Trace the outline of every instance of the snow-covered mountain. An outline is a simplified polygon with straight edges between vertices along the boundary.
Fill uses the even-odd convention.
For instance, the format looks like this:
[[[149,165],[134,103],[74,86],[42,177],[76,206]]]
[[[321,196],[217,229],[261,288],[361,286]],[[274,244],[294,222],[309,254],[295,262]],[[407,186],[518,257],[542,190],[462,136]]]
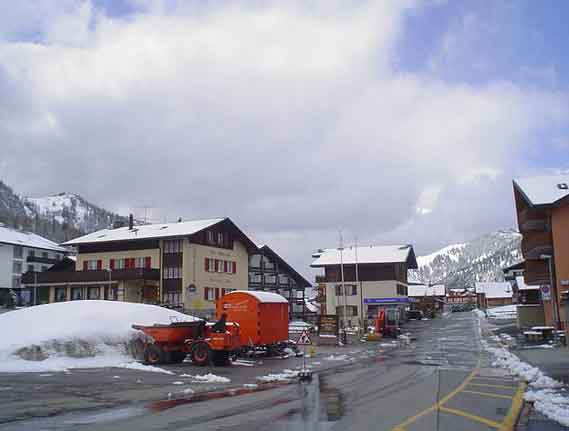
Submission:
[[[116,221],[126,222],[126,218],[117,215],[90,203],[80,196],[72,193],[62,193],[36,198],[23,198],[19,196],[8,186],[0,181],[0,222],[13,227],[33,232],[57,242],[62,242],[75,237],[101,229],[110,227]]]
[[[64,192],[37,198],[24,198],[24,204],[28,215],[33,216],[37,214],[44,218],[55,220],[61,224],[68,224],[83,232],[91,232],[111,226],[113,222],[119,218],[117,215],[90,203],[78,195],[71,193]]]
[[[502,268],[509,266],[522,260],[521,247],[521,235],[513,230],[501,230],[483,236],[469,242],[451,245],[426,256],[421,256],[417,258],[419,268],[409,273],[410,280],[415,280],[425,283],[443,283],[450,287],[473,287],[476,281],[503,281]]]

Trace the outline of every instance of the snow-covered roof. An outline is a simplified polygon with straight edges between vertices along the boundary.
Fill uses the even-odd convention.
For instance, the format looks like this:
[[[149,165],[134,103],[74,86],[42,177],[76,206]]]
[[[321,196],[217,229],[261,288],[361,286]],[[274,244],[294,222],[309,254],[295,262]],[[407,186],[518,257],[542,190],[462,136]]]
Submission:
[[[518,290],[539,290],[539,286],[529,285],[526,284],[523,276],[517,276],[516,279],[516,283]]]
[[[445,290],[445,286],[441,284],[429,286],[425,285],[408,285],[408,296],[413,297],[436,296],[445,296],[446,292]]]
[[[476,293],[484,293],[487,298],[512,298],[512,290],[511,286],[509,282],[476,282]]]
[[[410,268],[416,268],[416,261],[412,245],[396,245],[394,246],[369,246],[349,247],[343,249],[341,254],[339,249],[323,249],[312,255],[317,258],[312,262],[311,267],[322,267],[332,265],[339,265],[341,261],[345,264],[355,264],[357,259],[357,264],[376,263],[400,263],[407,262],[411,257]]]
[[[281,295],[275,293],[262,291],[244,290],[237,290],[226,294],[230,295],[233,293],[245,293],[250,295],[256,298],[259,302],[264,303],[288,303],[288,300]]]
[[[320,305],[307,299],[305,299],[305,305],[308,310],[309,311],[315,313],[319,311],[320,307]]]
[[[68,250],[60,246],[56,243],[48,239],[33,233],[24,231],[21,231],[4,226],[0,226],[0,243],[16,245],[33,248],[63,252],[68,252]]]
[[[532,205],[545,205],[552,204],[569,195],[569,174],[562,174],[558,175],[554,175],[527,177],[514,180],[514,182]]]
[[[135,226],[130,230],[128,226],[114,229],[105,229],[65,242],[64,245],[76,245],[90,243],[120,241],[143,239],[153,239],[167,237],[173,237],[191,235],[225,220],[222,218],[199,220],[171,223],[140,225]]]

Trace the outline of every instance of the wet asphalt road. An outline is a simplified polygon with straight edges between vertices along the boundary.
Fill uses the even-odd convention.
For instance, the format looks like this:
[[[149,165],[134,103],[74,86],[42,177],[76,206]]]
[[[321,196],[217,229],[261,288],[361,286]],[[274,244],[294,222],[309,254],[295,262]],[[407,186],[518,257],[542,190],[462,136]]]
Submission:
[[[132,404],[113,409],[101,409],[73,417],[59,416],[49,421],[10,423],[0,426],[0,430],[36,429],[111,430],[352,430],[456,430],[473,431],[512,428],[520,406],[523,386],[500,370],[490,366],[491,360],[480,348],[480,324],[473,313],[457,313],[446,318],[429,321],[411,322],[407,328],[418,339],[410,345],[396,349],[367,348],[358,352],[349,347],[345,348],[352,360],[335,362],[334,366],[318,371],[310,383],[279,384],[268,388],[238,389],[213,392],[214,396],[197,396],[186,399]]]

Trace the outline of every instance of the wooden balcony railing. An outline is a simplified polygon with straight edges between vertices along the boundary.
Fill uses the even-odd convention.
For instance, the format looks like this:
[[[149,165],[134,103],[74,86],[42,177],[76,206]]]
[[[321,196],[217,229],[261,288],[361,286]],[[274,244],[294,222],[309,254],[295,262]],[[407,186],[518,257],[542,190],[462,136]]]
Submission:
[[[545,254],[551,254],[553,247],[551,232],[541,232],[533,231],[524,233],[522,243],[522,253],[526,259],[539,259],[540,255]]]

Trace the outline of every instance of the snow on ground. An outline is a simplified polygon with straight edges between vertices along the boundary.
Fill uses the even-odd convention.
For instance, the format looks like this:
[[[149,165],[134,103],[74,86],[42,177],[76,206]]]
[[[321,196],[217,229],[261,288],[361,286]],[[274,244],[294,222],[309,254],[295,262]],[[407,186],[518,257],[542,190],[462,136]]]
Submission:
[[[201,383],[229,383],[231,380],[228,378],[220,376],[210,373],[203,375],[195,375],[183,374],[178,377],[189,378],[194,382]]]
[[[337,355],[331,354],[331,355],[323,359],[326,359],[324,360],[337,361],[341,361],[349,359],[347,358],[349,357],[345,354],[343,354]]]
[[[496,307],[492,308],[488,308],[485,312],[479,309],[472,310],[481,318],[485,318],[499,320],[509,320],[517,318],[517,305],[507,305],[505,306]]]
[[[288,369],[284,369],[282,373],[272,373],[265,376],[260,376],[256,378],[259,380],[265,382],[288,381],[298,376],[299,373],[300,372]]]
[[[116,367],[155,371],[162,370],[136,363],[127,351],[127,344],[141,334],[131,328],[132,324],[151,325],[155,323],[169,323],[173,320],[195,320],[196,318],[168,309],[152,305],[110,301],[84,300],[40,305],[16,310],[0,315],[0,327],[11,329],[3,332],[0,342],[0,372],[28,372],[63,371],[73,368]]]
[[[484,340],[482,340],[483,347],[494,355],[496,359],[493,365],[509,370],[513,374],[523,378],[528,384],[528,390],[523,397],[528,401],[534,402],[534,408],[547,417],[565,426],[569,426],[569,393],[563,384],[545,375],[542,371],[535,367],[522,361],[516,356],[503,347],[492,347]],[[498,337],[493,338],[497,341]]]

